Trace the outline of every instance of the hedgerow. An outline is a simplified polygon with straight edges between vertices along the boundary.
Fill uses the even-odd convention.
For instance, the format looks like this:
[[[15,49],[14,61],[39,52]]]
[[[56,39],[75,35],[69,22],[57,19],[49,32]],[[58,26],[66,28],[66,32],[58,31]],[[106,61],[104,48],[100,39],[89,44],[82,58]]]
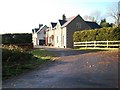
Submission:
[[[32,34],[26,33],[21,33],[17,34],[2,34],[2,44],[15,44],[28,43],[32,43]]]
[[[84,30],[75,32],[73,36],[74,40],[74,42],[78,42],[93,41],[105,41],[110,40],[108,41],[120,40],[120,27],[114,28],[109,28],[111,27],[107,28],[103,28],[91,30]]]
[[[2,46],[3,48],[5,47],[5,48],[8,47],[7,49],[9,48],[10,49],[10,48],[16,48],[17,47],[17,48],[21,48],[25,50],[30,50],[30,49],[33,49],[33,43],[32,43],[32,34],[29,33],[17,33],[17,34],[15,33],[15,34],[2,34]],[[11,47],[9,48],[9,47]]]

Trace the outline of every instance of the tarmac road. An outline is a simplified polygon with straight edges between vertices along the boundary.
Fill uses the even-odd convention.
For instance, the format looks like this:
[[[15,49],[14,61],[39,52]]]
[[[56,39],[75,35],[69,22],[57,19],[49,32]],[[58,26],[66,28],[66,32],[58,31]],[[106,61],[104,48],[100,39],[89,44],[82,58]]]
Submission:
[[[46,64],[41,68],[41,67],[36,69],[20,75],[14,78],[5,81],[4,80],[2,84],[3,88],[117,88],[118,86],[118,52],[114,51],[103,51],[95,52],[81,51],[69,49],[61,49],[51,48],[47,48],[45,49],[53,51],[57,53],[59,57],[54,61]]]

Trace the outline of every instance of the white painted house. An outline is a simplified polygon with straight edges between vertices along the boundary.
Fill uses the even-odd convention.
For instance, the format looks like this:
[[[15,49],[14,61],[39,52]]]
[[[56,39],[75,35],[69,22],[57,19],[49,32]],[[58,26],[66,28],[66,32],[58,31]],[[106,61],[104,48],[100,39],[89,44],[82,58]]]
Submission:
[[[46,39],[45,40],[46,34],[46,29],[49,28],[45,25],[44,27],[42,24],[39,24],[39,28],[32,29],[32,39],[34,47],[36,45],[45,45],[45,41]]]
[[[64,17],[66,16],[64,14],[62,20],[58,20],[58,22],[52,22],[51,21],[50,26],[46,31],[46,45],[50,45],[55,47],[66,48],[73,48],[73,35],[75,31],[85,30],[97,28],[101,28],[100,27],[97,23],[93,22],[84,21],[80,15],[75,16],[68,18]]]

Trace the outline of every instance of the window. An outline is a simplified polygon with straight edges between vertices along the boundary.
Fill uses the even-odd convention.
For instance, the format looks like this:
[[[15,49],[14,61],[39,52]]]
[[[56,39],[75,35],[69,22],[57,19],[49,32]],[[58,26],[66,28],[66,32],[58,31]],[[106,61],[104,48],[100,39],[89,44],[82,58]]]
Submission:
[[[76,23],[76,27],[77,29],[81,29],[82,28],[82,24],[80,23]]]
[[[49,37],[49,42],[51,42],[51,37]]]
[[[44,34],[46,34],[46,31],[44,31]]]
[[[58,42],[58,35],[57,37],[57,44]]]
[[[64,44],[64,35],[63,37],[63,46]]]

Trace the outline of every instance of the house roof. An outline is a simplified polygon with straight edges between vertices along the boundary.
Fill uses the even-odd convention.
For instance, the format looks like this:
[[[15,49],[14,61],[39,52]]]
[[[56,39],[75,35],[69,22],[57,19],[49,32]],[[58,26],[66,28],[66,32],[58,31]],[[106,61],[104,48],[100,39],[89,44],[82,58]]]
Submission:
[[[68,21],[63,20],[59,20],[59,22],[61,26],[67,22]]]
[[[57,24],[58,23],[52,22],[51,23],[53,29]]]
[[[62,27],[64,27],[68,25],[73,19],[77,17],[78,16],[74,16],[66,19],[68,21],[64,23]]]
[[[92,28],[90,29],[101,28],[96,22],[84,21]]]
[[[60,25],[63,27],[65,27],[77,17],[81,15],[76,15],[78,16],[73,16],[69,18],[66,18],[66,22],[65,20],[59,20]],[[100,28],[102,28],[95,22],[85,21],[87,25],[91,27],[91,29]],[[52,22],[51,23],[53,29],[57,24],[58,23]]]
[[[45,28],[49,28],[45,25],[41,27],[42,28],[38,30],[37,33],[41,31],[47,29]]]
[[[35,30],[36,33],[39,29],[40,28],[38,28],[33,29]]]

